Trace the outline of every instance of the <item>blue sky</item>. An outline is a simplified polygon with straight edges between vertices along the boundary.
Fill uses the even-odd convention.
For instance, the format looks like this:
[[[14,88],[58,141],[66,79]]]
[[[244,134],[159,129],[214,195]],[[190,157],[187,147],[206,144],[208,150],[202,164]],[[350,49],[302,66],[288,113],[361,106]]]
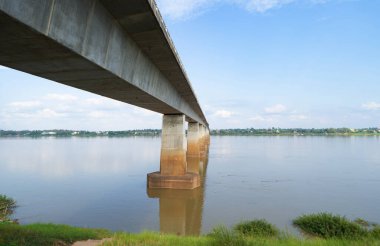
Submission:
[[[234,128],[301,127],[305,128],[344,127],[354,128],[380,126],[380,1],[376,0],[159,0],[158,5],[201,105],[212,128]],[[57,129],[119,130],[161,127],[161,115],[152,112],[6,68],[0,68],[0,129]]]

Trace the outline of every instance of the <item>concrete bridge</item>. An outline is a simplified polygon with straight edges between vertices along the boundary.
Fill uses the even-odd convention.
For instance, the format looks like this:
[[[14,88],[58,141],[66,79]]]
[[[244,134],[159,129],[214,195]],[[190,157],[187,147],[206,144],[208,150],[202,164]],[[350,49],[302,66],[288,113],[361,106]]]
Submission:
[[[148,187],[153,188],[172,188],[191,189],[199,186],[199,174],[190,170],[186,158],[187,154],[190,158],[198,158],[208,141],[208,123],[203,113],[156,5],[153,0],[0,0],[0,64],[31,74],[157,112],[163,113],[162,145],[160,171],[148,175]],[[185,132],[185,121],[189,121],[187,138]]]

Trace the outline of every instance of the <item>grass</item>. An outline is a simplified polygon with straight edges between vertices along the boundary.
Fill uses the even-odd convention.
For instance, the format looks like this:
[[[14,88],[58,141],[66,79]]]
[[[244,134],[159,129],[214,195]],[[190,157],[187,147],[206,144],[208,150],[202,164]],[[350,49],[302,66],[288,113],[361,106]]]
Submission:
[[[356,239],[361,239],[378,235],[378,227],[374,227],[371,231],[368,227],[369,223],[361,219],[355,221],[351,221],[342,216],[329,214],[330,213],[317,213],[319,214],[304,215],[297,218],[293,221],[293,224],[300,228],[304,232],[310,235],[318,236],[324,238]]]
[[[269,223],[266,220],[262,219],[260,220],[255,220],[242,222],[238,224],[234,227],[235,231],[242,234],[246,236],[252,236],[269,237],[273,237],[278,235],[279,234],[279,230],[273,225]]]
[[[171,245],[196,246],[220,246],[252,246],[256,245],[269,246],[281,245],[286,246],[294,246],[298,245],[313,246],[343,246],[350,245],[354,246],[371,245],[380,245],[380,227],[370,231],[370,235],[363,238],[319,238],[317,237],[305,239],[295,237],[291,235],[281,232],[274,236],[262,236],[251,233],[249,235],[245,235],[235,229],[231,229],[221,226],[214,229],[210,234],[197,237],[191,236],[182,236],[162,234],[155,232],[145,232],[136,234],[124,233],[117,233],[113,234],[106,230],[78,228],[65,225],[41,224],[35,224],[23,226],[9,223],[0,223],[0,245],[5,246],[28,245],[32,246],[57,245],[61,246],[70,245],[75,241],[92,239],[112,238],[102,244],[108,246],[131,245],[138,245],[167,246]]]
[[[231,245],[242,246],[249,245],[246,243],[248,243],[244,236],[239,232],[235,230],[230,230],[224,226],[220,226],[213,229],[212,233],[209,234],[209,238],[210,236],[213,242],[209,245],[216,245],[214,246],[221,245]]]
[[[376,226],[371,230],[370,235],[372,238],[380,240],[380,226]]]
[[[44,224],[19,225],[8,223],[0,223],[0,246],[25,245],[35,246],[54,245],[70,245],[76,241],[92,239],[100,239],[113,236],[109,231],[100,229],[92,229],[72,227],[66,225]]]
[[[355,223],[365,227],[369,227],[370,225],[371,224],[367,221],[361,218],[358,218],[354,220]]]
[[[219,227],[213,231],[213,235],[196,237],[171,235],[165,235],[155,232],[145,232],[138,234],[134,234],[118,233],[114,235],[110,241],[103,243],[104,246],[120,246],[122,245],[137,246],[147,245],[152,246],[169,246],[173,245],[190,246],[299,246],[297,245],[309,246],[373,246],[380,245],[380,241],[372,238],[358,240],[338,239],[324,239],[318,238],[302,239],[287,235],[276,237],[245,237],[233,230],[226,228]]]
[[[112,238],[112,240],[106,242],[102,245],[108,246],[133,245],[140,246],[144,245],[155,246],[167,246],[172,245],[191,246],[196,245],[203,246],[212,245],[212,239],[208,237],[204,236],[197,237],[191,236],[182,236],[162,234],[155,232],[143,232],[138,234],[120,233],[116,233]]]

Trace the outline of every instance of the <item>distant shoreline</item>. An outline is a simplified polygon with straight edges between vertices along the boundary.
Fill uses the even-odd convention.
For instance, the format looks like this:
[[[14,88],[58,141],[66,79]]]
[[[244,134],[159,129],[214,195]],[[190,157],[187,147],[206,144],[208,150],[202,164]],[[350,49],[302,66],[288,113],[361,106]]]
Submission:
[[[244,129],[229,129],[211,130],[210,132],[212,136],[380,136],[380,128],[362,128],[358,129],[346,128],[323,128],[319,129],[311,128],[313,129],[291,128],[286,129],[278,128],[258,129],[250,128]],[[25,137],[37,138],[44,137],[55,137],[59,138],[66,137],[133,137],[138,136],[157,137],[161,135],[161,130],[157,129],[130,130],[124,131],[105,131],[61,130],[53,129],[55,130],[25,130],[21,131],[5,130],[0,130],[0,138]]]

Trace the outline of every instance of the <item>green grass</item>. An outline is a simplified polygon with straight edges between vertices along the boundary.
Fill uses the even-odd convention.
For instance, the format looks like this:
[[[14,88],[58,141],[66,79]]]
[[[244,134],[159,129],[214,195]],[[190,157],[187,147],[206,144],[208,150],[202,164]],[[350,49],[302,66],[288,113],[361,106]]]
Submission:
[[[123,245],[134,246],[140,246],[144,245],[155,246],[169,246],[173,245],[188,246],[299,246],[297,245],[309,246],[373,246],[380,245],[380,240],[376,240],[372,238],[358,240],[336,239],[324,239],[320,238],[302,239],[287,235],[276,237],[245,237],[241,234],[237,233],[233,230],[230,230],[226,228],[218,227],[210,235],[197,237],[189,236],[166,235],[155,232],[145,232],[138,234],[134,234],[118,233],[113,236],[111,240],[104,243],[103,246],[119,246]]]
[[[369,227],[370,225],[371,224],[367,221],[361,218],[358,218],[354,220],[355,223],[365,227]]]
[[[158,246],[175,245],[186,246],[190,246],[197,245],[201,246],[212,245],[212,239],[208,237],[203,236],[199,237],[170,235],[162,234],[155,232],[144,232],[137,234],[121,233],[117,233],[113,236],[111,241],[106,241],[103,245],[107,246],[114,245],[136,245],[143,246],[141,245]]]
[[[64,225],[42,224],[35,224],[23,226],[9,223],[0,223],[0,246],[31,245],[29,246],[40,245],[42,246],[47,245],[70,245],[75,241],[91,239],[99,239],[111,237],[111,240],[102,244],[107,246],[126,245],[141,245],[163,246],[176,245],[191,246],[196,245],[203,246],[252,246],[256,245],[269,246],[281,245],[286,246],[295,246],[299,245],[312,246],[345,246],[380,245],[380,228],[371,231],[374,235],[359,239],[350,239],[332,238],[328,239],[322,238],[312,238],[304,239],[295,237],[281,232],[275,236],[259,236],[251,234],[247,236],[235,230],[224,227],[217,227],[208,235],[201,236],[197,237],[193,236],[182,236],[162,234],[155,232],[145,232],[137,234],[123,233],[118,233],[112,234],[105,230],[77,228]]]
[[[246,243],[248,243],[244,236],[239,232],[235,230],[230,230],[224,226],[220,226],[215,228],[214,228],[212,232],[208,235],[212,240],[210,244],[211,245],[216,245],[214,246],[221,245],[242,246],[249,245]]]
[[[376,226],[370,231],[370,235],[372,238],[380,240],[380,226]]]
[[[266,220],[263,219],[259,220],[245,221],[238,224],[234,227],[235,231],[242,234],[246,236],[272,237],[275,236],[279,235],[279,230],[273,225],[269,223]]]
[[[113,236],[109,231],[100,229],[92,229],[72,227],[65,225],[43,224],[34,224],[22,226],[20,225],[8,223],[0,223],[0,246],[25,245],[35,246],[54,245],[70,245],[76,241],[92,239],[100,239]]]
[[[371,235],[370,231],[365,226],[349,220],[344,217],[338,215],[334,215],[327,213],[317,213],[319,214],[304,215],[297,218],[293,221],[293,224],[300,228],[304,232],[308,234],[318,236],[324,238],[330,238],[353,239],[360,239]],[[365,223],[361,221],[362,224]]]

